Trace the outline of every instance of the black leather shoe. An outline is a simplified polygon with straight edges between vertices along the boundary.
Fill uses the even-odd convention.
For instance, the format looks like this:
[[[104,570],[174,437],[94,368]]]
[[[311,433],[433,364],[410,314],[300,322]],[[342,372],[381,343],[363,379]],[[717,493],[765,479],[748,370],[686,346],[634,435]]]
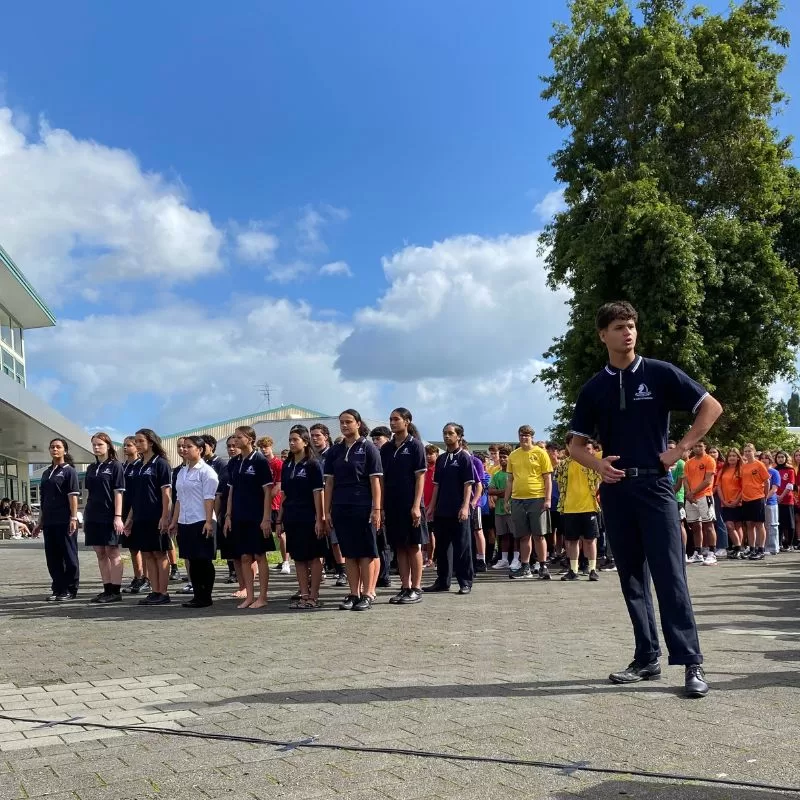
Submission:
[[[700,698],[705,697],[709,690],[709,686],[705,679],[704,671],[701,665],[697,664],[687,665],[685,669],[685,692],[687,697],[692,698]]]
[[[612,683],[619,684],[625,684],[634,683],[646,680],[658,680],[661,676],[661,668],[657,659],[649,664],[643,665],[633,661],[626,669],[609,675],[609,679]]]
[[[450,591],[449,587],[443,586],[437,583],[435,583],[427,587],[424,587],[423,592],[427,593],[440,592],[448,592]]]
[[[472,587],[469,585],[465,585],[461,587],[460,588],[458,592],[459,595],[467,595],[471,593]]]

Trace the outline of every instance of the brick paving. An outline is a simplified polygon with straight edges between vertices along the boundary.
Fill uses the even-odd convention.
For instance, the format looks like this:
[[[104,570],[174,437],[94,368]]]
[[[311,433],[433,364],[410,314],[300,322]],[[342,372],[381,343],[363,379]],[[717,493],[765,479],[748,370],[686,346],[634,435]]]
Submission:
[[[130,597],[121,605],[97,607],[85,603],[100,587],[93,552],[82,550],[82,599],[65,605],[43,602],[50,586],[40,542],[0,542],[4,581],[0,588],[0,712],[37,720],[25,723],[0,720],[0,799],[84,800],[330,798],[408,800],[435,798],[638,798],[722,800],[800,795],[579,773],[571,775],[529,767],[317,749],[280,749],[273,746],[57,725],[68,720],[263,737],[294,742],[315,736],[321,742],[558,761],[800,786],[796,739],[800,726],[800,555],[784,555],[758,563],[722,563],[716,568],[693,566],[689,575],[713,694],[699,702],[681,698],[682,669],[665,667],[665,680],[622,689],[606,683],[607,673],[629,662],[633,642],[615,574],[603,573],[601,583],[513,582],[497,573],[479,577],[472,596],[434,595],[415,607],[392,607],[384,589],[374,610],[363,614],[334,610],[342,590],[324,588],[325,610],[302,614],[287,610],[294,577],[271,576],[270,607],[264,612],[237,612],[228,585],[217,586],[214,609],[193,612],[179,607],[138,608]]]

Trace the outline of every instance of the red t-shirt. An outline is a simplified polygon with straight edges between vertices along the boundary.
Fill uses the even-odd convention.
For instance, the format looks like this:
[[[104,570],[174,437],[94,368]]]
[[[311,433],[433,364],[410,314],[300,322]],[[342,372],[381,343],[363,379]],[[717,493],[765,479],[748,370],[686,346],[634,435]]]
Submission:
[[[796,482],[796,474],[794,469],[788,465],[777,469],[781,478],[781,482],[778,491],[778,497],[786,490],[787,486],[791,484],[791,489],[786,495],[783,500],[779,500],[780,505],[793,505],[795,501],[794,491]]]
[[[430,508],[432,498],[434,489],[434,479],[435,465],[427,467],[426,468],[423,493],[423,500],[425,508]]]
[[[279,458],[273,457],[269,462],[273,478],[273,483],[277,484],[281,481],[282,467],[283,463]],[[281,505],[281,495],[279,492],[272,500],[271,509],[275,511],[279,510]]]

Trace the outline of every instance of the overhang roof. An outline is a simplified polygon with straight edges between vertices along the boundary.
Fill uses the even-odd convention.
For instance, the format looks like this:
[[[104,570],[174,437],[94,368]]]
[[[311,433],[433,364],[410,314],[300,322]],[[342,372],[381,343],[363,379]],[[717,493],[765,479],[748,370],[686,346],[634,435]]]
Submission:
[[[56,321],[52,313],[5,250],[0,245],[0,297],[3,305],[14,317],[24,329],[47,327],[55,325]]]

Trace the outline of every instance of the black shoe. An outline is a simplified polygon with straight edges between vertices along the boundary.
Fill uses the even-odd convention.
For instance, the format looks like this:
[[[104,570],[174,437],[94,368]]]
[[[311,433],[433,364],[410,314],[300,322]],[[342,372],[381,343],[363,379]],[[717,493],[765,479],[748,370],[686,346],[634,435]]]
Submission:
[[[487,566],[485,560],[477,560],[475,566],[475,572],[480,573],[485,573],[487,570]]]
[[[231,584],[238,583],[238,579],[235,573],[230,573],[232,574],[229,574],[225,582],[227,584]]]
[[[578,575],[571,569],[561,577],[561,581],[574,581],[578,580]]]
[[[56,601],[58,598],[58,594],[54,592],[53,592],[44,599],[49,602]]]
[[[624,670],[609,675],[609,679],[612,683],[619,684],[623,684],[634,683],[646,680],[658,680],[661,676],[661,668],[657,659],[649,664],[645,665],[640,664],[634,661]]]
[[[467,585],[460,587],[460,588],[458,592],[459,595],[467,595],[471,593],[472,589],[471,585]]]
[[[708,693],[709,689],[702,666],[697,663],[692,665],[687,665],[685,669],[685,688],[686,696],[690,698],[702,698]]]
[[[182,603],[182,607],[189,608],[204,608],[209,607],[213,605],[212,601],[203,601],[195,599],[187,602]]]
[[[92,603],[98,603],[103,602],[103,598],[104,598],[109,594],[105,589],[104,591],[91,598],[89,602]]]
[[[282,562],[279,562],[279,563],[273,566],[273,571],[280,572],[281,572],[282,568]]]
[[[152,601],[159,597],[158,593],[151,592],[144,598],[138,601],[138,605],[148,605],[152,604]]]
[[[165,605],[171,603],[171,599],[169,594],[156,594],[155,599],[150,602],[149,605]]]
[[[413,588],[406,590],[405,596],[397,602],[400,604],[415,604],[423,601],[423,597],[422,590]]]
[[[93,602],[96,602],[100,604],[108,604],[122,601],[121,595],[113,592],[106,594],[94,599]]]
[[[348,586],[347,578],[345,573],[343,573],[338,575],[335,584],[336,587],[344,587]]]
[[[294,602],[302,599],[302,595],[299,591],[290,597],[290,601]]]
[[[589,581],[594,582],[600,581],[599,580],[599,575],[596,570],[591,570],[589,573]]]
[[[67,592],[63,592],[56,595],[55,600],[59,602],[69,601],[76,599],[77,595],[74,593]]]
[[[143,578],[138,578],[134,577],[131,581],[130,584],[122,589],[122,593],[130,593],[135,594],[139,593],[144,582]]]
[[[442,586],[442,585],[436,582],[427,587],[424,587],[422,591],[425,593],[446,592],[450,591],[449,587]]]
[[[169,582],[180,582],[183,580],[180,574],[176,568],[170,572],[169,578]]]
[[[412,591],[410,589],[402,588],[398,593],[390,598],[389,601],[390,604],[398,604],[402,602],[408,592]]]
[[[529,564],[523,564],[519,570],[509,570],[509,579],[533,579],[533,574]]]
[[[359,597],[348,594],[344,599],[339,605],[339,610],[352,610],[354,606],[360,599]]]
[[[391,588],[392,584],[390,578],[386,577],[378,580],[376,585],[381,588]]]
[[[765,552],[762,550],[758,550],[755,555],[756,556],[752,559],[755,560],[764,560],[765,558]]]
[[[370,610],[372,606],[372,600],[368,595],[363,595],[352,605],[352,610],[357,611],[363,611]]]
[[[550,581],[551,579],[551,575],[547,566],[541,566],[539,572],[539,580],[543,580]]]

